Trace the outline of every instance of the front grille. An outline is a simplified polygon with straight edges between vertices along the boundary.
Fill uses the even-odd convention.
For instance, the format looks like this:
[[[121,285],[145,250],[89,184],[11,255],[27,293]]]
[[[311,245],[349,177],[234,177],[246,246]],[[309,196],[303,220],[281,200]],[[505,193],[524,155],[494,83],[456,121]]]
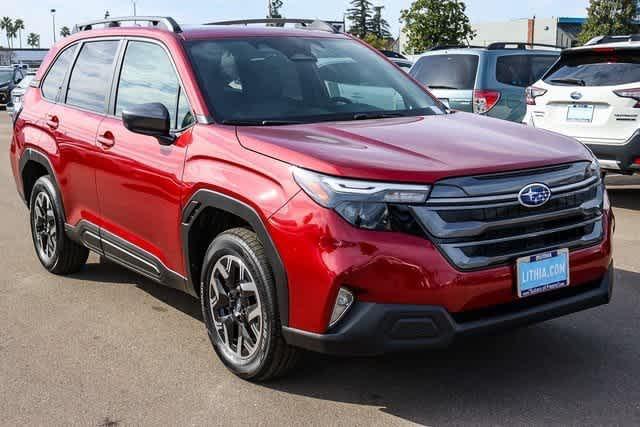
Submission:
[[[412,213],[427,235],[454,265],[461,270],[474,270],[509,263],[520,257],[562,248],[574,249],[599,243],[603,236],[603,213],[604,185],[600,177],[589,175],[589,162],[580,162],[566,165],[518,172],[506,180],[504,174],[449,179],[437,183],[427,204],[412,207]],[[543,183],[551,188],[552,198],[543,206],[536,208],[524,207],[518,200],[518,189],[530,183]]]

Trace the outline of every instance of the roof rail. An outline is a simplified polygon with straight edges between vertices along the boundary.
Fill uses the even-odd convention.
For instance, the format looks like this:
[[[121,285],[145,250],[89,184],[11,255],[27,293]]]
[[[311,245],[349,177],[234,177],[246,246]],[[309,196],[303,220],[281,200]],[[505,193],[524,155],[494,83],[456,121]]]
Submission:
[[[456,49],[475,48],[480,48],[484,49],[485,47],[484,46],[468,45],[438,45],[427,49],[430,51],[446,50],[451,49]]]
[[[162,28],[175,33],[181,33],[182,30],[178,23],[171,17],[151,16],[127,16],[123,17],[117,17],[80,23],[74,26],[74,33],[84,31],[92,30],[95,25],[104,25],[105,28],[120,27],[122,22],[131,22],[135,23],[142,22],[147,22],[151,27]]]
[[[630,35],[615,35],[599,36],[592,39],[585,43],[585,46],[595,45],[608,43],[625,42],[640,41],[640,34],[632,34]]]
[[[391,58],[407,60],[408,58],[405,56],[397,52],[391,50],[383,49],[377,49],[387,57]]]
[[[206,23],[203,25],[240,25],[261,24],[265,24],[277,26],[282,26],[286,24],[297,24],[298,28],[336,33],[340,33],[340,31],[334,26],[327,22],[322,20],[306,19],[269,18],[265,18],[261,19],[253,19],[237,20],[214,22]]]
[[[513,49],[524,50],[528,48],[540,47],[544,47],[558,49],[562,50],[565,47],[555,45],[538,43],[520,42],[494,42],[485,47],[489,50]],[[508,47],[513,46],[515,47]]]

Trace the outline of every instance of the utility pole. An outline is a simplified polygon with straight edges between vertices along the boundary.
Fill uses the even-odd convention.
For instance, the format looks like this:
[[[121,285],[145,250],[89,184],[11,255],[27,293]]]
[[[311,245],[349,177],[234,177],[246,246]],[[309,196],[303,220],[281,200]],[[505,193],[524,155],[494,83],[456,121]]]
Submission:
[[[272,16],[272,1],[270,0],[268,0],[268,18],[271,18]]]
[[[133,15],[134,17],[137,16],[136,3],[136,1],[134,0],[132,0],[133,10]]]
[[[56,32],[55,17],[56,9],[51,9],[50,11],[52,15],[53,41],[55,45],[56,39]]]

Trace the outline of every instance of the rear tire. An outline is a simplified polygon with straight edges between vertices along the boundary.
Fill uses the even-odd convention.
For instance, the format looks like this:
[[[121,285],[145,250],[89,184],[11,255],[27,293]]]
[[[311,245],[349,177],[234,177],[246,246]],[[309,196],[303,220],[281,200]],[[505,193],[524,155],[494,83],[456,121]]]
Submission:
[[[273,276],[263,248],[255,233],[243,228],[235,228],[220,234],[211,244],[206,253],[203,265],[201,281],[201,301],[203,316],[211,342],[217,354],[228,369],[241,378],[254,381],[264,381],[280,377],[292,369],[298,358],[299,350],[286,344],[282,336]]]
[[[37,180],[31,192],[30,203],[30,214],[31,232],[35,250],[40,262],[49,272],[60,275],[64,275],[74,273],[80,270],[86,262],[89,254],[89,250],[68,238],[65,232],[64,216],[61,202],[54,184],[49,176],[43,176]]]

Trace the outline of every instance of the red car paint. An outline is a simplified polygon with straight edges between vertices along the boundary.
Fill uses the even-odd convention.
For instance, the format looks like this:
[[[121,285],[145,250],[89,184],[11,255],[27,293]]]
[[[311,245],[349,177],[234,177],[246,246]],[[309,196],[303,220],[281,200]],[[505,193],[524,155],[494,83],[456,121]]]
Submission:
[[[454,313],[516,301],[513,265],[468,272],[457,271],[428,239],[395,232],[377,232],[354,228],[333,211],[318,206],[301,190],[292,177],[293,165],[332,175],[386,181],[432,184],[444,178],[511,171],[592,159],[589,151],[571,139],[510,123],[463,113],[435,116],[272,127],[239,127],[199,123],[181,135],[172,146],[160,146],[151,137],[129,133],[118,119],[47,101],[35,87],[25,93],[24,107],[15,124],[10,153],[12,167],[19,192],[25,194],[19,164],[25,149],[31,148],[45,155],[51,165],[62,196],[68,225],[76,225],[84,219],[156,256],[171,270],[186,277],[188,273],[180,230],[183,210],[191,196],[199,189],[209,189],[229,196],[253,208],[260,215],[288,273],[289,327],[324,334],[339,286],[349,284],[360,301],[383,303],[439,305]],[[59,50],[84,38],[132,36],[160,41],[170,53],[196,116],[210,116],[183,45],[186,40],[262,36],[347,37],[335,34],[284,29],[214,28],[189,30],[179,34],[154,29],[125,27],[78,33],[64,39],[50,51],[35,79],[40,81]],[[606,205],[605,236],[601,244],[571,252],[571,286],[580,286],[604,275],[611,262],[612,212]]]

